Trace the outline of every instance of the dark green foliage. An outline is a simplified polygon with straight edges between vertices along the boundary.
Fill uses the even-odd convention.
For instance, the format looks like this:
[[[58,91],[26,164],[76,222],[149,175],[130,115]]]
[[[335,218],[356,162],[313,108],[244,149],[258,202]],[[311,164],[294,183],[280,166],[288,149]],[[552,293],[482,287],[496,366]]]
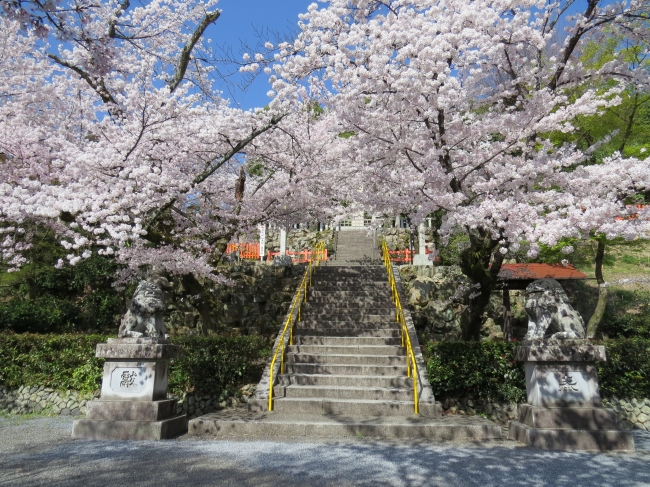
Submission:
[[[500,402],[525,402],[525,386],[523,365],[515,362],[513,357],[514,343],[485,341],[487,342],[431,342],[426,347],[426,363],[428,376],[435,395],[474,396]]]
[[[100,335],[39,335],[25,334],[23,335],[0,335],[0,383],[13,388],[23,385],[40,386],[63,390],[73,389],[83,392],[91,392],[99,388],[101,379],[103,361],[94,357],[95,345],[106,340],[107,337]]]
[[[112,285],[119,266],[113,259],[95,254],[73,266],[65,266],[58,270],[54,265],[59,258],[64,258],[67,251],[55,242],[54,235],[45,228],[35,227],[33,238],[36,243],[29,251],[29,264],[23,267],[19,272],[7,273],[0,266],[0,280],[2,284],[0,296],[0,330],[8,330],[19,333],[40,333],[86,331],[104,331],[113,330],[117,325],[115,317],[125,312],[123,294],[115,289]]]
[[[210,336],[206,337],[190,336],[176,338],[173,343],[181,348],[180,356],[172,362],[169,379],[169,392],[180,395],[184,392],[190,392],[209,395],[234,394],[239,386],[249,383],[257,383],[260,379],[268,357],[271,353],[267,339],[257,336]]]
[[[516,343],[496,342],[432,342],[425,347],[427,371],[435,395],[463,397],[469,395],[501,402],[525,402],[526,397],[523,364],[514,362],[513,353]],[[650,339],[620,339],[604,341],[608,361],[597,363],[601,397],[606,398],[650,398]]]
[[[650,398],[650,340],[645,339],[622,339],[620,340],[609,340],[605,342],[607,355],[607,361],[598,364],[598,370],[601,396],[605,398],[615,397],[628,399],[633,398]]]
[[[650,339],[650,293],[641,290],[633,291],[617,289],[615,292],[610,293],[603,321],[600,327],[601,332],[611,338],[633,338]]]
[[[0,335],[0,384],[15,388],[21,385],[42,386],[60,390],[75,390],[87,393],[100,389],[103,361],[94,357],[95,346],[109,337],[101,335],[25,335]],[[428,375],[435,395],[473,396],[501,402],[525,402],[525,389],[523,365],[513,361],[515,343],[497,342],[431,342],[424,347]],[[186,393],[229,396],[234,394],[242,384],[258,382],[270,354],[269,341],[257,336],[179,337],[173,341],[180,349],[180,356],[170,364],[169,392],[179,395]],[[598,364],[601,393],[602,397],[641,398],[650,397],[650,340],[623,339],[606,341],[607,361]]]
[[[451,236],[447,244],[437,246],[439,259],[441,265],[460,265],[461,253],[470,246],[470,243],[468,235],[464,233],[456,233]]]
[[[60,390],[75,390],[88,393],[100,389],[103,361],[94,357],[96,344],[107,341],[107,335],[46,335],[24,334],[20,335],[0,335],[0,383],[13,388],[23,385],[47,387]],[[171,362],[169,380],[169,392],[180,395],[189,392],[209,395],[234,394],[240,385],[259,381],[268,356],[270,352],[267,340],[257,336],[212,336],[208,337],[181,337],[172,342],[180,348],[180,356]]]

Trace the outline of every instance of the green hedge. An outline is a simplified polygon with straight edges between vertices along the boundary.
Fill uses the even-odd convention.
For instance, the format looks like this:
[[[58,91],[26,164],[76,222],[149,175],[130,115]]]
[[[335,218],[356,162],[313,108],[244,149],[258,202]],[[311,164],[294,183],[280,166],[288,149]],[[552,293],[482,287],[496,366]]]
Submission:
[[[522,365],[515,362],[513,356],[514,344],[503,342],[431,342],[424,347],[427,371],[434,395],[443,397],[448,396],[463,397],[467,395],[484,398],[499,402],[521,402],[525,400],[525,379]]]
[[[435,395],[443,397],[472,395],[500,402],[524,402],[526,397],[523,363],[515,363],[513,353],[517,343],[493,342],[467,343],[463,342],[432,342],[424,347],[428,376]],[[607,361],[598,363],[600,390],[602,398],[650,398],[650,340],[636,339],[620,339],[605,341]]]
[[[100,335],[25,335],[0,335],[0,383],[13,388],[22,385],[43,386],[61,390],[71,389],[86,392],[97,390],[101,384],[103,360],[94,357],[95,346],[109,337]],[[180,347],[180,356],[171,362],[169,380],[169,391],[179,395],[185,392],[209,395],[233,394],[242,384],[259,381],[271,348],[266,339],[255,336],[212,336],[208,337],[185,337],[174,339],[173,343]]]
[[[100,387],[103,361],[94,357],[95,345],[109,338],[101,335],[25,335],[0,335],[0,383],[13,388],[21,385],[42,386],[63,390],[94,391]],[[501,402],[525,402],[525,387],[523,365],[514,361],[513,354],[516,344],[500,342],[431,342],[423,347],[428,375],[434,392],[437,396],[475,396]],[[169,391],[176,394],[191,393],[210,395],[233,395],[242,384],[258,382],[270,353],[270,344],[266,339],[255,336],[211,336],[207,337],[179,337],[173,341],[180,349],[180,356],[170,364]],[[602,397],[635,398],[650,398],[650,340],[634,339],[621,339],[606,341],[608,361],[598,364]]]
[[[598,369],[601,397],[634,398],[650,398],[650,340],[644,339],[618,339],[605,342],[607,354],[607,361],[599,363]]]

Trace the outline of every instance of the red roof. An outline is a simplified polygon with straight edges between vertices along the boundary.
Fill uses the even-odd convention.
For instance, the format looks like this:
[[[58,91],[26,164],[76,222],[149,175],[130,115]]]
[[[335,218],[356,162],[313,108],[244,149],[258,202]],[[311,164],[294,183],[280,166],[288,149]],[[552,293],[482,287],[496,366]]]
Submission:
[[[533,280],[547,278],[556,279],[588,279],[587,275],[579,271],[574,267],[570,265],[554,264],[540,264],[536,263],[528,264],[523,263],[521,264],[503,264],[497,277],[502,280]]]

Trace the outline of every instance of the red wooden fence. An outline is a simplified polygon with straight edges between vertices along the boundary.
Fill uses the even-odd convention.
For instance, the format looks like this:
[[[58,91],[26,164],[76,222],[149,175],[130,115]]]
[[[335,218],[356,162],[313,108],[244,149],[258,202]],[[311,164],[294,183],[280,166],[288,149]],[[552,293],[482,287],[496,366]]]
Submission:
[[[239,257],[242,259],[260,259],[260,243],[232,243],[227,245],[226,254],[236,253],[239,252]]]

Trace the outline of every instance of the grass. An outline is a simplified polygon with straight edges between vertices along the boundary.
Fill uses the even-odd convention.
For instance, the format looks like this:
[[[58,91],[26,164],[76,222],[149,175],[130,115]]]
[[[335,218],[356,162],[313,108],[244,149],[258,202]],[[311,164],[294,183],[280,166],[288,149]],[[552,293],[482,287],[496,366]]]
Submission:
[[[606,282],[610,283],[607,307],[600,329],[611,337],[623,336],[627,337],[638,336],[650,338],[650,241],[639,240],[631,242],[607,244],[603,264],[603,276]],[[569,260],[573,261],[578,269],[588,275],[591,279],[569,284],[567,291],[574,306],[582,315],[587,323],[595,308],[598,296],[598,285],[595,279],[595,245],[586,244],[577,250],[575,256],[570,256]],[[625,279],[633,279],[628,283],[619,283]],[[641,277],[643,281],[633,282]]]

